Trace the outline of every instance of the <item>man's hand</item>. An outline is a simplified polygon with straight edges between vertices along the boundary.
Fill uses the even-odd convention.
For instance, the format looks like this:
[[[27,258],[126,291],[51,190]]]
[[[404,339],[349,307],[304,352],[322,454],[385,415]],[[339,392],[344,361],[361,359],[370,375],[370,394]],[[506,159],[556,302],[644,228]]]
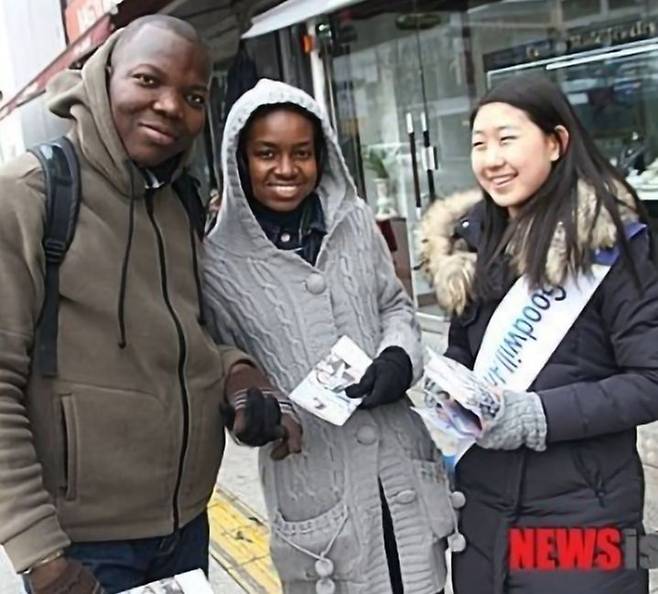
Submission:
[[[386,348],[377,356],[366,370],[359,383],[347,387],[345,391],[347,396],[351,398],[364,398],[359,407],[365,409],[391,403],[401,399],[409,388],[413,377],[412,364],[408,354],[400,347],[392,346]]]
[[[255,447],[259,447],[271,442],[276,442],[270,456],[276,460],[284,459],[289,453],[297,453],[301,451],[302,428],[290,402],[270,384],[260,371],[251,365],[239,364],[232,368],[228,378],[226,392],[229,406],[225,413],[226,425],[241,443]]]
[[[285,431],[285,436],[272,448],[271,457],[274,460],[281,460],[292,453],[300,453],[302,445],[302,436],[303,432],[301,424],[296,414],[292,410],[292,406],[290,412],[285,412],[285,405],[282,416],[281,423]]]
[[[29,575],[29,582],[33,594],[104,594],[104,590],[89,570],[83,567],[78,561],[62,557],[34,568]]]

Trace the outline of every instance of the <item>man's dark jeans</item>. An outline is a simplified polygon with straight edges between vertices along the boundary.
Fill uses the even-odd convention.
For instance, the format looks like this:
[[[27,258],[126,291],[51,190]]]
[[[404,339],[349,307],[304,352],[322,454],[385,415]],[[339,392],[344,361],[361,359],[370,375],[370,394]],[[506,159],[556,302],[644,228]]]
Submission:
[[[74,543],[66,552],[66,556],[77,560],[90,569],[108,594],[113,594],[157,580],[200,568],[208,575],[209,530],[207,514],[205,512],[170,536],[121,541],[91,542]]]

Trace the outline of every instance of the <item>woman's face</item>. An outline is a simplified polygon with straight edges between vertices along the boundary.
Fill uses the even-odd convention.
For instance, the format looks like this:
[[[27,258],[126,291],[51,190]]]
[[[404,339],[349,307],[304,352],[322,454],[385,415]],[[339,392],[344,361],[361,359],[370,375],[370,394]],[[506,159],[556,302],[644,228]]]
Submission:
[[[275,211],[284,212],[292,211],[315,189],[318,173],[314,141],[314,128],[311,120],[294,111],[283,108],[257,118],[252,122],[247,136],[246,149],[249,173],[253,194],[258,202]]]
[[[519,209],[543,184],[549,176],[552,165],[560,156],[560,142],[557,135],[562,136],[564,147],[568,138],[566,129],[559,127],[555,134],[548,135],[532,121],[524,111],[505,103],[492,103],[481,106],[473,122],[471,159],[473,171],[479,184],[491,197],[496,204],[507,209],[511,217],[515,215]]]

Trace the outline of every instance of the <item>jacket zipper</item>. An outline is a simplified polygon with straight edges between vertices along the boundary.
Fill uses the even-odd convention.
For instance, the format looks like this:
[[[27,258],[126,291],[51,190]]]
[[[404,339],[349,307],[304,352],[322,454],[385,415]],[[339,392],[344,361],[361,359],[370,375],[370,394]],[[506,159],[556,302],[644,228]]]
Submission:
[[[178,530],[180,522],[178,503],[182,479],[183,469],[189,438],[189,398],[185,372],[187,361],[187,346],[182,325],[171,303],[167,286],[167,274],[165,258],[164,244],[161,231],[155,219],[153,209],[153,198],[154,190],[147,190],[145,198],[147,212],[156,234],[161,272],[162,293],[165,303],[174,323],[178,336],[179,348],[178,374],[180,383],[183,415],[183,436],[178,465],[178,472],[172,502],[174,521],[173,531]]]

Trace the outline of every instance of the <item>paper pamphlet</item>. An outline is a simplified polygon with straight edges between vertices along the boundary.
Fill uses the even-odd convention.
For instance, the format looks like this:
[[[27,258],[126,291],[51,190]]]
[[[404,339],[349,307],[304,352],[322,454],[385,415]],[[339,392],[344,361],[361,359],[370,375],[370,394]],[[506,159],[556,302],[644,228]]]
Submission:
[[[122,592],[121,594],[213,594],[212,589],[201,568],[193,571],[188,572],[154,582]]]
[[[474,444],[486,425],[502,414],[503,402],[499,391],[490,386],[472,371],[455,361],[429,350],[423,381],[424,407],[415,407],[415,411],[423,420],[434,440],[444,453],[455,457],[456,461]]]
[[[290,399],[296,404],[327,422],[340,426],[344,424],[358,406],[362,399],[351,399],[345,393],[345,388],[359,381],[365,371],[372,361],[348,336],[342,336],[332,348],[329,354],[318,362],[304,379],[290,394]]]

